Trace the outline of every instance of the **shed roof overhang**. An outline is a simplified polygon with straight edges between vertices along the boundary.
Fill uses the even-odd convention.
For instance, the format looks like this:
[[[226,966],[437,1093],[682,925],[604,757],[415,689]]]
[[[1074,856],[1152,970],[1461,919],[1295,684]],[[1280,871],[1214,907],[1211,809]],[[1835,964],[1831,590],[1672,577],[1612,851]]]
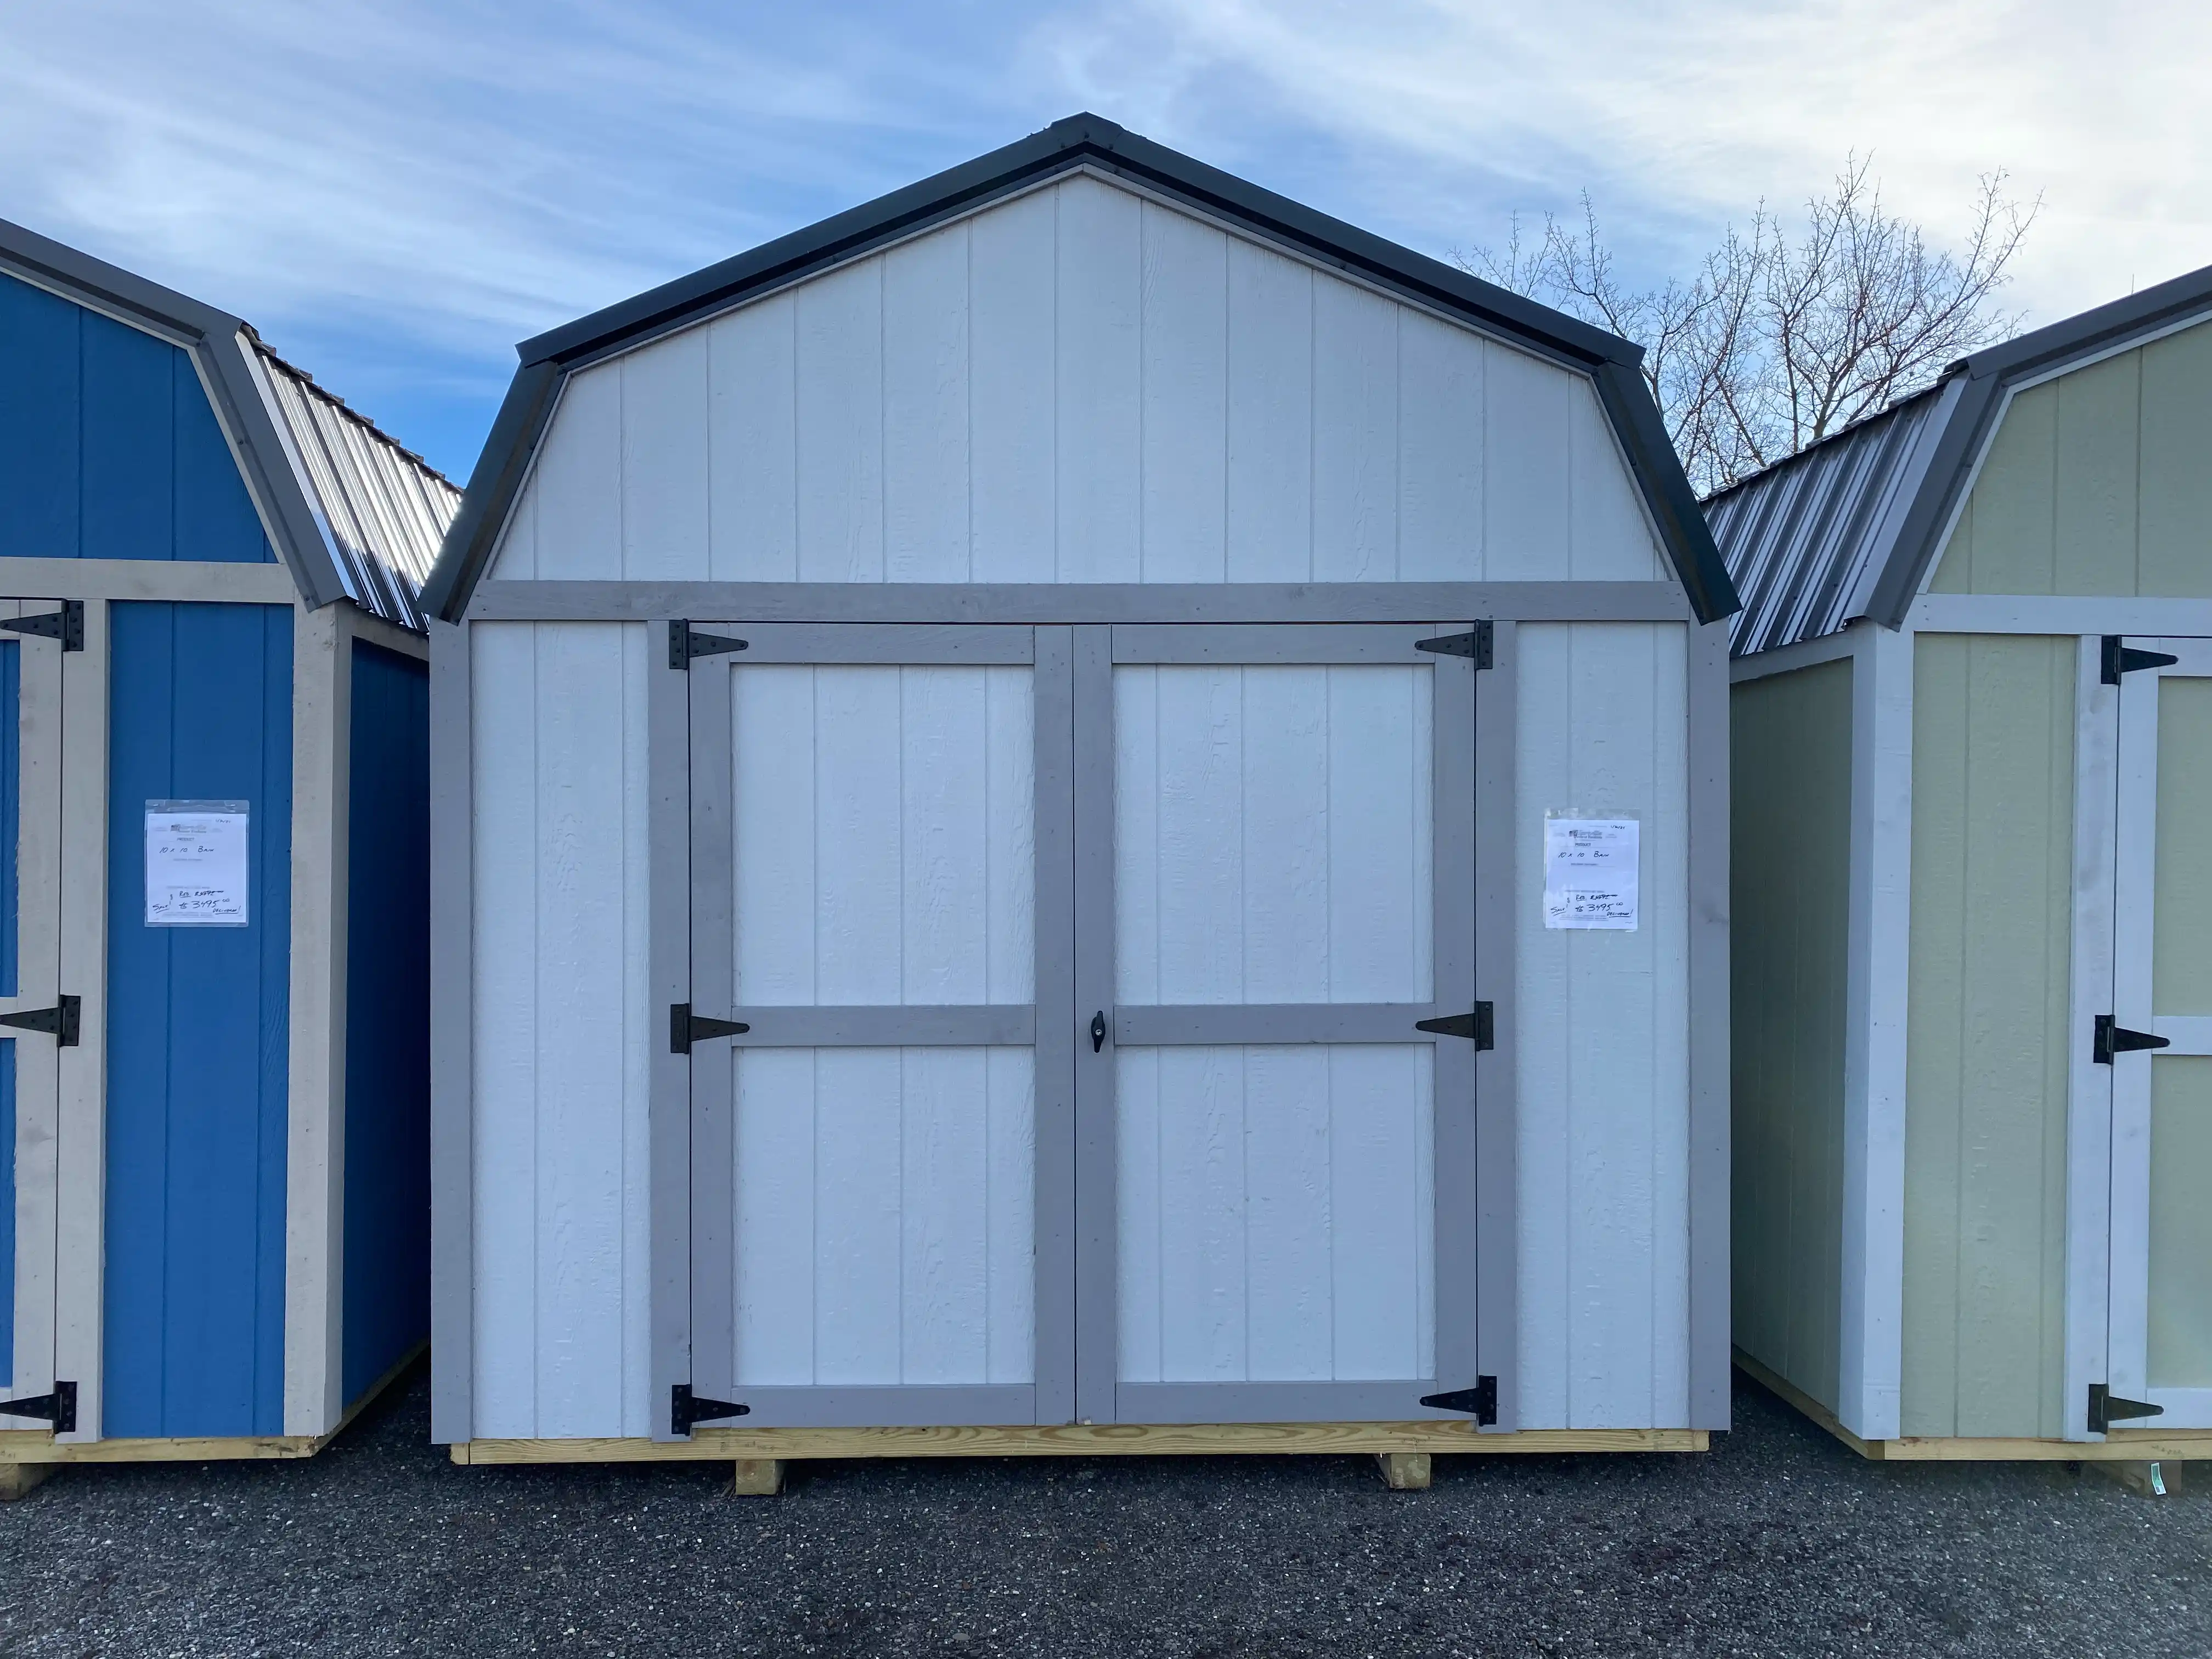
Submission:
[[[1323,264],[1333,266],[1590,374],[1668,556],[1700,621],[1716,621],[1739,608],[1734,587],[1639,369],[1641,347],[1145,139],[1091,113],[1072,116],[1013,144],[532,338],[518,346],[520,362],[422,597],[427,614],[457,621],[486,568],[568,374],[1051,178],[1084,167],[1121,177]]]
[[[272,543],[308,605],[316,608],[349,596],[331,550],[255,374],[251,330],[241,319],[5,220],[0,220],[0,270],[163,337],[191,354]]]

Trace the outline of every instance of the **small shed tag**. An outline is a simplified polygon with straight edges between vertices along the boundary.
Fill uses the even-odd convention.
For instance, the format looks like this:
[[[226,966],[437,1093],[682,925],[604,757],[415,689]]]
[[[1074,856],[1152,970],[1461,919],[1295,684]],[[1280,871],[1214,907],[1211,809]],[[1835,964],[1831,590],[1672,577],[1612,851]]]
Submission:
[[[1635,930],[1638,924],[1639,820],[1628,817],[1595,818],[1554,814],[1545,820],[1545,925],[1547,929]]]
[[[249,923],[248,803],[241,800],[148,800],[145,820],[145,925],[151,927],[208,926],[243,927]]]

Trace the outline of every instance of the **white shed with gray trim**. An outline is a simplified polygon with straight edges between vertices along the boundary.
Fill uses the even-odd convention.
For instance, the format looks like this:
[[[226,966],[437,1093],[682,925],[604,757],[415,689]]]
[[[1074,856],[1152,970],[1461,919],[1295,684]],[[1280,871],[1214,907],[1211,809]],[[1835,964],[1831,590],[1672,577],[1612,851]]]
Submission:
[[[871,1450],[1693,1447],[1728,1420],[1725,617],[1735,598],[1625,343],[1085,117],[524,345],[521,368],[434,580],[436,1437],[465,1462],[526,1457],[837,1455]],[[1610,878],[1633,927],[1546,925],[1547,816],[1633,823],[1636,864]]]

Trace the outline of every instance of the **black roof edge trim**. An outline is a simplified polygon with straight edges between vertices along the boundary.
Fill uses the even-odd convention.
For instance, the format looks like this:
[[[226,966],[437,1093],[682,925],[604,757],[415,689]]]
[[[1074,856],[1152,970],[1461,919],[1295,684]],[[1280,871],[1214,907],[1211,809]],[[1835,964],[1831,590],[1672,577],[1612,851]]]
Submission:
[[[1626,451],[1627,459],[1661,538],[1699,622],[1708,624],[1734,614],[1743,607],[1698,501],[1682,469],[1652,395],[1638,368],[1607,362],[1594,369],[1597,394]]]
[[[483,572],[549,420],[559,384],[568,373],[804,277],[811,273],[1084,164],[1096,165],[1247,228],[1282,245],[1472,322],[1590,374],[1670,560],[1700,622],[1718,621],[1742,607],[1641,373],[1642,347],[1145,139],[1095,115],[1075,114],[1011,145],[520,343],[520,362],[422,598],[424,614],[457,623]]]
[[[212,393],[215,412],[237,450],[255,500],[269,507],[278,555],[308,605],[317,608],[346,596],[336,560],[246,357],[246,325],[240,319],[9,221],[0,219],[0,270],[13,266],[40,283],[136,320],[191,351]]]
[[[422,614],[448,623],[458,622],[491,553],[554,406],[564,372],[550,362],[524,364],[511,381],[420,599]]]
[[[2013,383],[2064,368],[2069,360],[2091,356],[2198,312],[2212,311],[2212,266],[2206,266],[1984,349],[1952,366],[1945,377],[1963,376],[1966,384],[1869,600],[1869,614],[1887,629],[1899,629],[1910,612],[1968,482],[1968,475],[1990,438]]]

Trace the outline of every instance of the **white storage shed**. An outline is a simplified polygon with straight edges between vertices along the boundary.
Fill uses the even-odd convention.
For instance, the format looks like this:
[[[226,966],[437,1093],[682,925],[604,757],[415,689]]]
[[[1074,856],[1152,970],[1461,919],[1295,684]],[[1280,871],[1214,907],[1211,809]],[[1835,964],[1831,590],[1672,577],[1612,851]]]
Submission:
[[[1728,1420],[1726,617],[1735,596],[1626,343],[1083,115],[1003,150],[532,341],[433,578],[435,1435],[459,1461],[991,1450],[1693,1449]]]

